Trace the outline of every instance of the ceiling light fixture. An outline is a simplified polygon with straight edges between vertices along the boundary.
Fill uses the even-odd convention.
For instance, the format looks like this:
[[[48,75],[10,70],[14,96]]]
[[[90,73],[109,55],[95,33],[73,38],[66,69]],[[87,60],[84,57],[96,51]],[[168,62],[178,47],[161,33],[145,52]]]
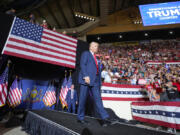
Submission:
[[[146,36],[148,36],[148,33],[143,34]]]
[[[173,31],[168,32],[172,35],[173,33]]]
[[[97,19],[95,17],[87,15],[88,14],[78,13],[80,12],[75,12],[75,16],[80,18],[85,19],[88,21],[88,20],[91,21],[95,21]]]
[[[102,38],[98,37],[97,36],[97,40],[100,40]]]

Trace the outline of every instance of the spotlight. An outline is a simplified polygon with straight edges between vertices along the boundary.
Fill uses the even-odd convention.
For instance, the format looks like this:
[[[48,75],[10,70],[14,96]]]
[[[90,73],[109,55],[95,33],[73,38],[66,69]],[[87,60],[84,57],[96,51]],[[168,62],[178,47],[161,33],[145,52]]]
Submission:
[[[148,33],[143,34],[146,36],[148,36]]]
[[[168,33],[172,35],[173,33],[173,31],[171,31]]]
[[[119,38],[122,38],[122,35],[119,35]]]
[[[97,36],[97,40],[100,40],[102,38],[98,37]]]

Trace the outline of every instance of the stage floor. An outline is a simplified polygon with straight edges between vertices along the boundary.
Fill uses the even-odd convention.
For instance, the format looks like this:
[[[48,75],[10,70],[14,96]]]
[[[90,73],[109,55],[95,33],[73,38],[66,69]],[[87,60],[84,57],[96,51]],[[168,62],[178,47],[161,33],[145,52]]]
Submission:
[[[27,112],[30,114],[34,114],[39,117],[39,119],[43,118],[42,119],[51,121],[69,130],[69,131],[73,131],[70,133],[78,134],[82,134],[85,128],[86,129],[93,135],[170,135],[170,133],[158,131],[150,129],[145,128],[141,128],[137,126],[129,124],[124,123],[120,123],[120,122],[114,125],[110,125],[106,127],[102,127],[98,119],[90,117],[85,117],[85,120],[89,122],[91,124],[87,125],[83,125],[77,122],[77,116],[74,114],[72,114],[64,112],[48,110],[35,110],[33,111]]]

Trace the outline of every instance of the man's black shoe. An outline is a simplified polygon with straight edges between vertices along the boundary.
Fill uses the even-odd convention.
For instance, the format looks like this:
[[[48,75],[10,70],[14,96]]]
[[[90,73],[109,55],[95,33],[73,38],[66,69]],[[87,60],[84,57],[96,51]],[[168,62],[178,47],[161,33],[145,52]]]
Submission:
[[[106,127],[110,124],[105,121],[102,122],[102,127]]]
[[[102,127],[106,127],[112,123],[106,119],[104,119],[104,121],[103,119],[101,123]]]
[[[110,120],[110,125],[113,125],[119,123],[119,121],[115,119],[114,120]]]
[[[84,120],[77,120],[77,122],[85,125],[89,125],[89,122],[88,122]]]
[[[102,124],[100,124],[104,127],[107,127],[109,125],[113,125],[119,122],[117,121],[119,120],[114,120],[104,119],[103,121],[102,119]]]

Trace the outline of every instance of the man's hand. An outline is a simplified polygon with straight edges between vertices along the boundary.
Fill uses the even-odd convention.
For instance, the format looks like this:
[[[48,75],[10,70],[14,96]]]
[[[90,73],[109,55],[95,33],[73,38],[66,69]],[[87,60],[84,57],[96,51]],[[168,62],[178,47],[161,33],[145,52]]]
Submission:
[[[90,84],[90,80],[89,76],[85,77],[84,78],[85,82],[88,84]]]

